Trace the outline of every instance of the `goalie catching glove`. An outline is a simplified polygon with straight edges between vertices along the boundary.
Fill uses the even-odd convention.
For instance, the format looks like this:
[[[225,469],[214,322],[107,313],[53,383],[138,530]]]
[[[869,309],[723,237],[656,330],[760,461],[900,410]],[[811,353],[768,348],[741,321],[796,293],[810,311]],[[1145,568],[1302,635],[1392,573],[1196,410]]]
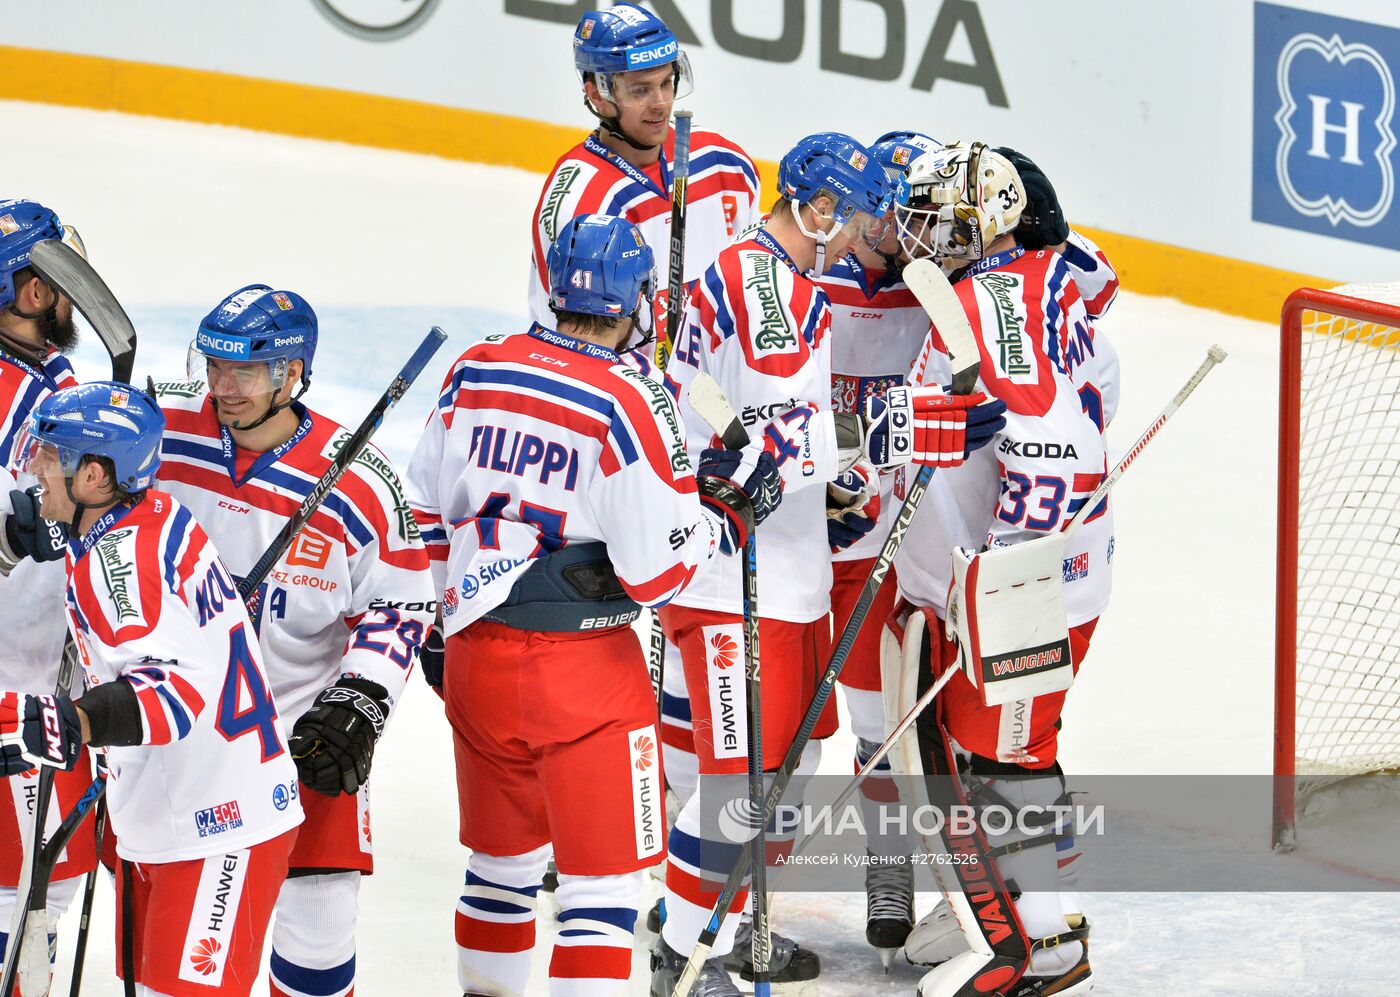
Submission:
[[[80,752],[82,743],[80,718],[74,704],[66,695],[31,695],[7,692],[0,696],[0,773],[6,777],[27,771],[39,764],[65,770],[72,769]]]
[[[702,451],[696,473],[702,505],[717,516],[721,527],[720,548],[723,553],[732,554],[746,546],[750,529],[759,524],[780,504],[782,493],[780,473],[773,455],[756,443],[742,450],[711,448]]]
[[[322,691],[305,714],[295,723],[289,745],[301,781],[308,787],[325,796],[356,793],[368,778],[375,746],[383,731],[388,714],[387,691],[379,684],[362,678],[342,677],[336,684]]]
[[[862,459],[827,485],[826,503],[828,540],[833,553],[850,547],[873,530],[877,522],[881,506],[879,474],[869,461]]]
[[[858,449],[878,470],[887,470],[911,463],[939,467],[957,467],[974,451],[990,442],[1005,425],[1005,403],[979,392],[967,395],[951,395],[939,387],[892,387],[881,397],[870,397],[864,415],[837,415],[837,447],[848,452]]]

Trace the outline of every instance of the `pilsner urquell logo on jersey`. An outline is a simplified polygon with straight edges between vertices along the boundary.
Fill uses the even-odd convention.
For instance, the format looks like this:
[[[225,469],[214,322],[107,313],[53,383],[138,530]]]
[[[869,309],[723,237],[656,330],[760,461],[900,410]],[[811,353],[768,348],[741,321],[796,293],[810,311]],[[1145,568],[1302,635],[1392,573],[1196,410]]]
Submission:
[[[574,164],[569,164],[560,169],[547,195],[541,214],[541,223],[549,240],[551,241],[558,235],[558,218],[562,202],[581,172],[581,168]]]
[[[137,598],[132,589],[136,570],[134,564],[124,556],[122,541],[129,537],[132,531],[124,530],[108,534],[97,546],[96,552],[101,570],[117,614],[117,623],[140,619],[140,612]]]
[[[1008,377],[1024,376],[1032,373],[1032,367],[1025,357],[1022,330],[1023,323],[1010,292],[1021,284],[1015,277],[991,273],[978,276],[979,284],[988,290],[994,303],[998,326],[997,344],[999,352],[1000,367]]]
[[[758,302],[760,310],[759,328],[754,338],[755,348],[764,351],[785,351],[796,345],[796,335],[789,325],[786,313],[779,301],[778,282],[778,258],[769,254],[752,254],[748,258],[754,269],[744,282],[745,290],[752,291]]]

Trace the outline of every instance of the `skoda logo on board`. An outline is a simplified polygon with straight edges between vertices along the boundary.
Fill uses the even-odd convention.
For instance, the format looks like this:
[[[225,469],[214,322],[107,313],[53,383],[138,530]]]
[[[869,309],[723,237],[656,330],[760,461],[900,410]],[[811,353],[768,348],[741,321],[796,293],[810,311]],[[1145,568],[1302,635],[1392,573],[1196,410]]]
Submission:
[[[386,41],[403,37],[422,26],[438,5],[439,0],[312,0],[314,6],[339,28],[355,36],[371,41]]]

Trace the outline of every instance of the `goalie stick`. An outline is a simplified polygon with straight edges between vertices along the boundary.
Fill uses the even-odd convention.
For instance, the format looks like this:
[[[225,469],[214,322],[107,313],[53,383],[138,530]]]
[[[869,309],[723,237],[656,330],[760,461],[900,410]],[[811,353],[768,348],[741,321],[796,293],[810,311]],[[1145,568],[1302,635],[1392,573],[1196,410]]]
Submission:
[[[1166,422],[1197,387],[1212,368],[1228,356],[1219,345],[1209,347],[1207,357],[1194,374],[1109,474],[1062,531],[1065,536],[1072,534],[1105,497],[1114,485]],[[920,698],[895,727],[830,806],[831,812],[838,812],[914,724],[958,669],[949,668]],[[818,834],[812,831],[794,845],[792,854],[800,854]]]
[[[904,503],[869,574],[796,735],[764,799],[763,814],[753,815],[765,826],[770,821],[798,765],[858,635],[931,480],[935,468],[922,465],[911,484]],[[914,260],[904,269],[904,279],[919,301],[944,342],[952,365],[952,389],[955,394],[969,394],[975,388],[981,367],[978,343],[954,290],[937,266],[930,260]],[[672,997],[689,997],[703,965],[710,954],[729,907],[749,869],[750,855],[746,850],[740,854],[721,891],[708,922],[690,956]]]
[[[260,603],[263,581],[285,552],[292,539],[307,522],[365,446],[388,412],[404,395],[446,339],[446,335],[439,327],[433,327],[361,423],[337,452],[330,466],[306,497],[283,529],[245,577],[239,580],[239,591],[252,616]],[[48,881],[57,858],[81,822],[65,819],[59,829],[67,834],[55,833],[43,849],[35,849],[35,861],[25,870],[32,873],[28,888],[29,901],[22,912],[17,909],[16,919],[29,918],[39,921],[29,909],[37,902],[39,913],[45,912]],[[89,808],[101,799],[105,790],[105,775],[99,775],[82,798]],[[18,959],[8,958],[0,994],[10,993]],[[45,925],[43,939],[43,980],[48,979],[47,930]],[[41,997],[48,995],[47,982],[42,988],[31,992]],[[130,993],[135,984],[129,971],[126,982]],[[65,664],[71,677],[72,661],[65,655]],[[26,884],[22,883],[17,896],[25,895]],[[41,776],[54,770],[41,768]]]
[[[691,123],[692,111],[678,110],[675,114],[675,136],[672,170],[672,205],[668,271],[667,319],[665,330],[657,330],[654,355],[656,381],[661,382],[678,334],[683,311],[681,304],[685,297],[684,268],[686,215]],[[648,651],[648,669],[655,687],[658,704],[658,738],[664,721],[663,701],[666,648],[665,636],[657,611],[652,609]]]
[[[748,781],[747,817],[755,833],[749,844],[751,873],[750,884],[753,912],[753,933],[752,954],[754,997],[771,997],[770,971],[771,936],[766,878],[766,821],[759,820],[764,798],[758,601],[757,588],[756,532],[751,505],[746,507],[745,518],[749,533],[741,563],[747,709],[749,730],[747,763]],[[692,407],[720,438],[726,448],[739,451],[749,444],[749,435],[716,382],[708,374],[700,373],[692,383],[687,396]]]

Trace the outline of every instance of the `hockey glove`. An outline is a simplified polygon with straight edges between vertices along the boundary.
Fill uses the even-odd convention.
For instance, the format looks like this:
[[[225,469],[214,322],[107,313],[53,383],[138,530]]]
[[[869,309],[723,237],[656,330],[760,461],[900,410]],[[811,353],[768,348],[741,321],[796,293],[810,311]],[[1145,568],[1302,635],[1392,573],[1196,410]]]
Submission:
[[[0,696],[0,772],[7,776],[27,771],[38,764],[66,770],[73,769],[82,746],[81,725],[77,710],[67,695],[35,695],[7,692]]]
[[[717,486],[723,482],[746,497],[751,508],[753,525],[761,524],[782,500],[782,483],[776,462],[771,453],[757,446],[752,446],[742,450],[711,448],[702,451],[696,471],[696,478],[702,481],[701,500],[703,505],[717,515],[722,526],[720,546],[723,553],[732,554],[744,547],[748,537],[747,511],[742,508],[743,502],[730,491]],[[704,484],[703,479],[712,479],[709,485]]]
[[[443,686],[445,655],[445,640],[441,627],[435,624],[431,627],[419,653],[419,664],[424,679],[440,698],[443,698]]]
[[[1005,424],[1005,403],[979,392],[965,396],[954,396],[937,387],[899,387],[888,390],[883,397],[870,397],[863,421],[864,433],[862,448],[877,469],[886,470],[909,463],[939,467],[956,467],[973,451],[988,443]]]
[[[828,539],[833,553],[848,548],[874,529],[881,507],[879,476],[871,463],[861,459],[849,470],[842,473],[827,486],[827,521]]]
[[[326,796],[355,793],[368,779],[375,745],[384,728],[388,712],[387,691],[379,684],[362,678],[342,677],[335,685],[322,691],[309,709],[295,724],[289,745],[301,781],[312,790]]]
[[[4,520],[3,537],[0,537],[0,571],[6,573],[27,556],[41,562],[60,560],[64,557],[68,541],[67,529],[61,524],[39,517],[40,486],[33,486],[28,491],[12,490],[10,496],[12,511]]]
[[[1063,213],[1056,191],[1047,177],[1033,161],[1023,154],[1007,146],[993,150],[1008,160],[1016,168],[1025,189],[1027,202],[1015,234],[1018,242],[1028,250],[1038,250],[1064,243],[1068,237],[1070,230]]]
[[[913,464],[949,468],[960,466],[971,453],[990,442],[1005,425],[1005,403],[998,399],[988,400],[985,394],[979,392],[964,396],[945,394],[938,388],[913,389],[916,396],[913,407],[914,439]]]

